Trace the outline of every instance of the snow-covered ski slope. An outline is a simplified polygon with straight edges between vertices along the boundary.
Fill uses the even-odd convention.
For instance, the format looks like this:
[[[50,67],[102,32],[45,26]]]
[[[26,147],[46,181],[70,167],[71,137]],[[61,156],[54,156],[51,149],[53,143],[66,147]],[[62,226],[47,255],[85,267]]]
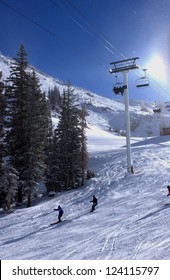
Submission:
[[[169,166],[170,168],[170,136],[158,137],[147,139],[143,141],[139,139],[132,140],[132,157],[134,166],[135,174],[127,174],[126,167],[126,157],[125,138],[116,136],[103,131],[93,126],[87,133],[90,158],[89,163],[90,169],[94,171],[96,176],[88,181],[86,186],[80,189],[74,190],[59,194],[54,197],[43,197],[30,208],[17,208],[13,214],[0,214],[0,259],[10,259],[47,260],[51,259],[58,260],[89,260],[118,259],[116,260],[137,259],[170,259],[170,197],[167,197],[167,191],[166,187],[170,179]],[[59,205],[63,206],[65,222],[50,227],[49,224],[57,220],[57,213],[52,210]],[[94,193],[98,199],[98,205],[95,212],[90,213],[91,205],[90,201]]]

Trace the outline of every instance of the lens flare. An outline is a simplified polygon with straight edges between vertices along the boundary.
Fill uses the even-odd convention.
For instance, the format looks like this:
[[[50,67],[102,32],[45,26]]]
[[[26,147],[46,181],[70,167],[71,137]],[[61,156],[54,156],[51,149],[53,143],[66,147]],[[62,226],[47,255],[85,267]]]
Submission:
[[[163,60],[160,55],[157,54],[155,55],[150,59],[146,68],[147,68],[147,72],[152,78],[157,80],[158,81],[163,82],[167,82],[167,75],[166,66]]]

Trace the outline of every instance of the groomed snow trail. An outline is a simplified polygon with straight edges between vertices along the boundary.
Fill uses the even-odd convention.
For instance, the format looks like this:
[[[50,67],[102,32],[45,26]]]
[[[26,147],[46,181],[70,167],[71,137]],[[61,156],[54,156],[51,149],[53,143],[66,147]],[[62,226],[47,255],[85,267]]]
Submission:
[[[1,238],[0,243],[1,247],[0,256],[1,259],[104,259],[170,259],[169,235],[170,213],[170,198],[166,196],[167,192],[166,187],[169,183],[170,179],[169,171],[170,161],[169,137],[165,138],[158,137],[153,139],[152,143],[147,144],[147,141],[132,145],[132,157],[134,165],[135,174],[127,174],[126,167],[126,152],[125,148],[109,151],[91,153],[90,158],[90,169],[94,171],[96,176],[88,181],[86,186],[80,189],[74,190],[59,194],[52,198],[45,198],[30,208],[17,208],[15,213],[8,215],[0,214],[0,220],[1,224],[0,233]],[[59,205],[63,206],[64,212],[64,218],[66,222],[49,227],[49,224],[57,220],[56,212],[52,210]],[[95,212],[90,213],[91,205],[90,201],[94,193],[97,197],[99,202]]]

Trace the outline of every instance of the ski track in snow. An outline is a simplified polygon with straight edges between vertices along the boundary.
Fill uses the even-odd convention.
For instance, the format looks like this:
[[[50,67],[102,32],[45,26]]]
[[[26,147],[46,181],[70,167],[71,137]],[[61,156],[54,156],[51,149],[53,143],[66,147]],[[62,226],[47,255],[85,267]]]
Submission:
[[[126,169],[126,150],[123,148],[116,150],[92,153],[90,155],[90,169],[94,171],[96,176],[87,182],[87,186],[77,190],[73,190],[59,194],[52,198],[47,198],[47,200],[41,201],[30,208],[16,208],[15,212],[9,215],[0,214],[0,223],[1,221],[0,234],[1,238],[0,243],[1,248],[0,255],[0,259],[95,259],[170,259],[169,237],[170,209],[170,200],[166,196],[166,186],[169,182],[170,152],[166,142],[162,143],[153,142],[153,145],[144,145],[132,148],[132,156],[134,163],[135,175],[127,174]],[[57,221],[57,215],[53,210],[59,203],[64,207],[64,218],[65,222],[53,226],[49,226],[51,222]],[[90,201],[93,194],[97,195],[99,203],[94,213],[90,213],[91,205]]]

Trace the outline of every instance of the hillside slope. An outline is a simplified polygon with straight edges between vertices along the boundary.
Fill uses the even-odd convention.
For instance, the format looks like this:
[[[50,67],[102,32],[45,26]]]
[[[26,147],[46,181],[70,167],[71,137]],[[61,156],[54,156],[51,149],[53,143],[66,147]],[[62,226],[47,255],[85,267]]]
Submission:
[[[77,99],[78,106],[84,106],[88,112],[87,120],[90,125],[96,125],[101,128],[107,131],[115,131],[121,134],[125,134],[125,109],[123,96],[121,101],[118,101],[100,96],[85,89],[80,88],[73,86],[75,95],[76,95]],[[155,136],[160,134],[159,127],[159,121],[155,116],[152,109],[152,105],[146,102],[130,100],[130,105],[131,131],[132,136],[144,137],[149,136]],[[67,86],[65,83],[47,75],[42,73],[30,66],[29,70],[30,72],[32,68],[36,71],[41,87],[42,92],[47,92],[55,86],[59,88],[61,94],[63,93],[63,89]],[[10,67],[12,60],[0,54],[0,68],[3,75],[3,79],[9,78],[10,71]],[[113,96],[114,99],[114,93]]]
[[[0,220],[1,224],[0,233],[0,259],[40,259],[38,260],[49,259],[59,260],[68,259],[144,259],[170,259],[170,243],[169,229],[170,217],[169,213],[170,209],[170,198],[166,196],[167,192],[166,187],[169,182],[170,151],[169,147],[170,143],[170,136],[157,137],[143,141],[139,140],[132,144],[132,155],[135,171],[135,175],[127,174],[126,169],[126,151],[124,147],[125,142],[125,138],[111,135],[107,132],[100,131],[97,137],[96,130],[88,131],[88,146],[90,153],[90,169],[94,171],[96,176],[88,181],[86,186],[80,189],[74,190],[59,194],[52,198],[46,197],[41,198],[37,203],[30,208],[17,208],[13,214],[7,215],[0,213]],[[56,212],[52,210],[60,204],[64,210],[64,218],[65,222],[54,226],[49,226],[50,223],[57,220]],[[91,205],[90,201],[94,193],[97,197],[99,202],[95,212],[90,213]]]

